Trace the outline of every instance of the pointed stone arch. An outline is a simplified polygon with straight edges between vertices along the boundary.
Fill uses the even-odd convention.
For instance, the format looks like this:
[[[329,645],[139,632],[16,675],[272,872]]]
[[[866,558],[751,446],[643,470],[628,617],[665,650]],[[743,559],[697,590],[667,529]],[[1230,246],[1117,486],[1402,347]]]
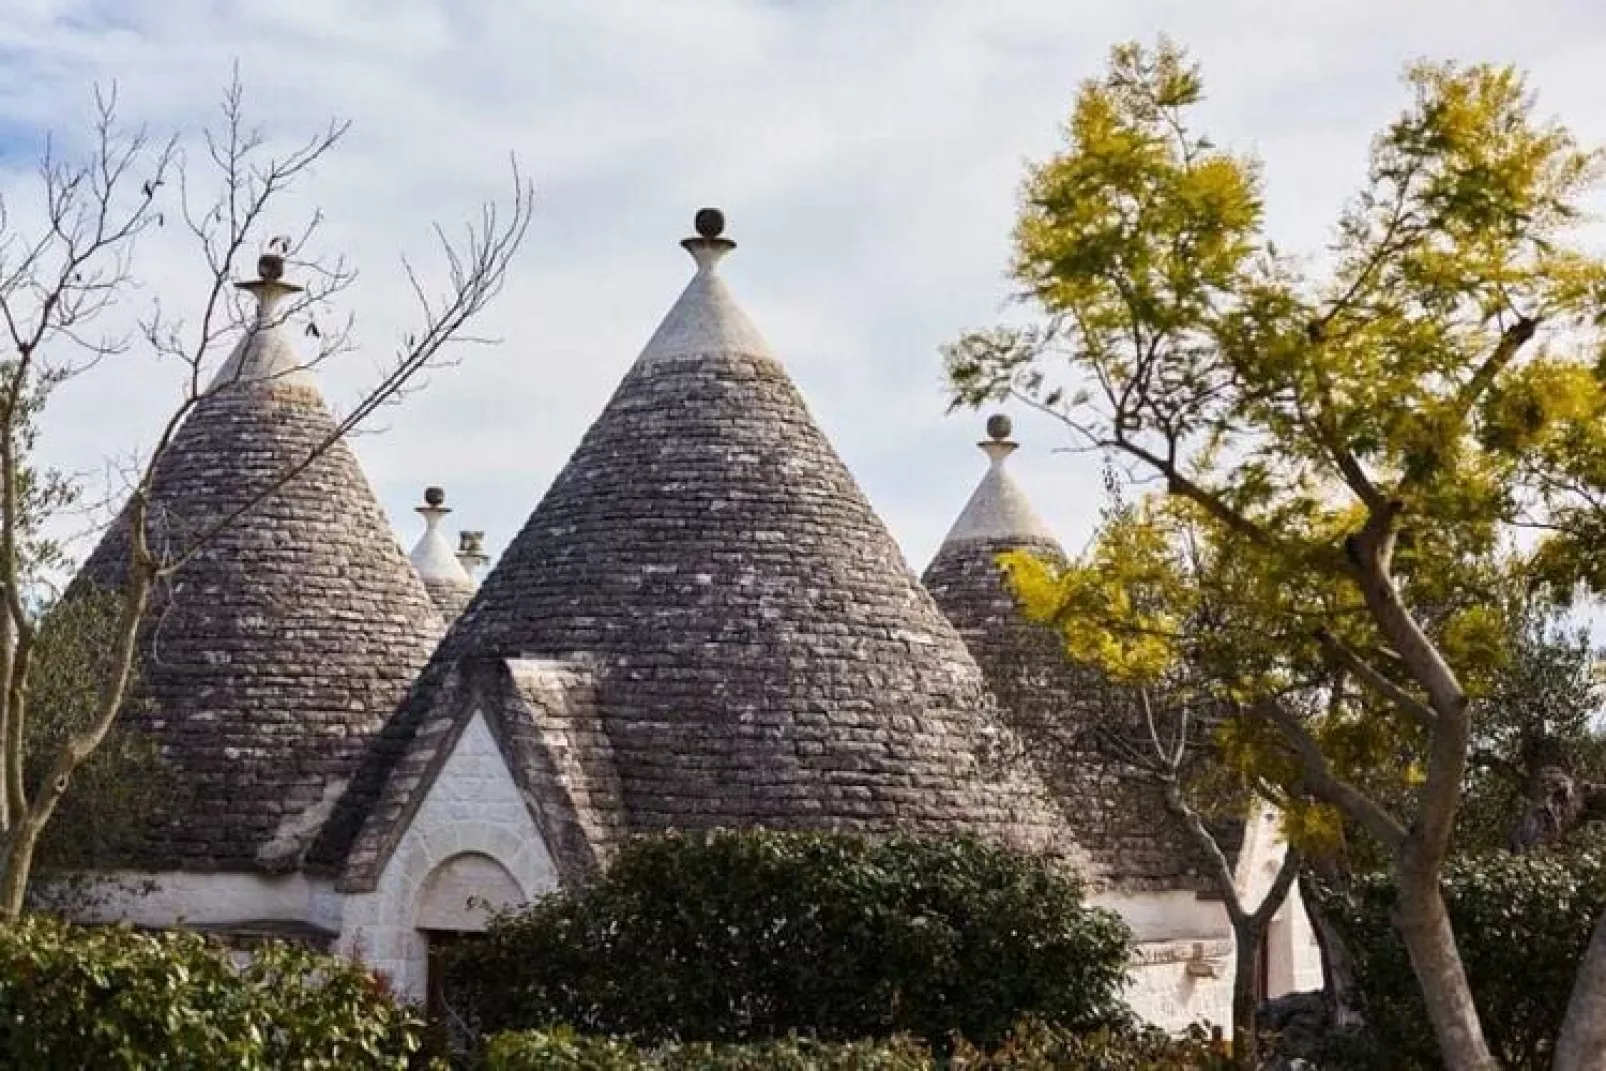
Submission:
[[[517,905],[528,898],[511,871],[494,857],[481,852],[458,852],[437,865],[420,884],[414,908],[414,928],[429,931],[476,932],[483,930],[490,915],[500,909]]]
[[[341,946],[388,976],[398,992],[416,1000],[424,998],[428,975],[428,932],[472,932],[483,928],[488,908],[471,906],[470,899],[486,901],[489,907],[523,902],[558,886],[557,868],[483,714],[475,712],[469,720],[409,820],[394,853],[388,859],[373,890],[347,897],[342,924]]]

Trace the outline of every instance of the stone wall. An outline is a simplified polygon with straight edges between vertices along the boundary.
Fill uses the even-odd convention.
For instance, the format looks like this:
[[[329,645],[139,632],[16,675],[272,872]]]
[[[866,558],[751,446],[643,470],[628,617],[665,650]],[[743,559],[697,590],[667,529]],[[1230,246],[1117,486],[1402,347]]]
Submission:
[[[335,934],[340,926],[341,900],[329,880],[300,874],[268,875],[249,873],[224,873],[112,871],[91,876],[87,884],[42,890],[42,895],[81,922],[129,921],[135,925],[154,928],[192,927],[225,930],[240,924],[286,924]],[[50,899],[59,892],[60,901]]]
[[[1217,1024],[1230,1034],[1235,942],[1223,903],[1184,889],[1166,892],[1131,893],[1109,892],[1091,897],[1091,903],[1117,911],[1133,931],[1137,945],[1125,998],[1141,1018],[1169,1030],[1178,1030],[1196,1021]],[[1268,928],[1267,997],[1294,992],[1321,988],[1322,965],[1311,924],[1295,888]],[[1234,877],[1247,906],[1256,905],[1272,882],[1286,852],[1276,813],[1263,807],[1247,821]]]
[[[1230,937],[1154,942],[1139,945],[1131,965],[1125,998],[1140,1017],[1166,1030],[1179,1030],[1197,1021],[1218,1025],[1230,1036],[1235,941]],[[1269,932],[1268,997],[1322,988],[1321,962],[1302,903],[1290,902],[1274,920]],[[1222,923],[1226,925],[1225,910],[1216,904]]]
[[[1141,1018],[1168,1031],[1178,1031],[1193,1023],[1203,1022],[1219,1026],[1230,1035],[1233,974],[1233,942],[1230,938],[1195,941],[1159,942],[1138,946],[1129,974],[1129,985],[1123,997]]]
[[[482,714],[474,714],[385,867],[374,891],[347,897],[338,946],[386,975],[400,995],[423,1000],[427,978],[427,944],[418,926],[423,894],[429,890],[432,909],[436,908],[442,878],[457,882],[466,874],[484,874],[489,886],[477,895],[505,898],[501,890],[516,888],[522,900],[558,887],[557,870]],[[466,913],[458,924],[475,929],[483,914]]]

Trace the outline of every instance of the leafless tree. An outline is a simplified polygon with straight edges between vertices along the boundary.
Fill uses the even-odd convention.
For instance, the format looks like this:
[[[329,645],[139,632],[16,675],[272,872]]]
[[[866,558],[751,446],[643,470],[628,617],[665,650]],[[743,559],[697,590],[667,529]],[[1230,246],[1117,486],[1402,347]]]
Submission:
[[[534,189],[513,165],[509,201],[485,203],[460,233],[435,228],[445,279],[432,286],[411,262],[401,264],[416,301],[417,326],[329,433],[245,503],[174,544],[155,536],[150,510],[154,474],[186,416],[209,395],[234,384],[219,356],[242,334],[267,327],[239,303],[234,284],[261,248],[295,263],[306,287],[272,312],[276,322],[322,310],[355,279],[348,264],[308,254],[322,216],[315,213],[297,233],[267,234],[286,197],[341,142],[348,125],[337,121],[287,151],[275,152],[265,134],[248,121],[237,76],[223,94],[220,120],[191,147],[182,138],[158,139],[120,119],[115,92],[96,94],[91,146],[82,157],[64,157],[48,145],[37,168],[43,219],[24,222],[0,199],[0,340],[9,351],[0,360],[0,731],[0,917],[13,917],[22,907],[36,844],[81,765],[100,747],[123,709],[135,668],[139,626],[154,587],[230,526],[236,525],[381,408],[401,398],[458,344],[487,341],[470,333],[474,322],[499,294],[532,216]],[[116,595],[110,651],[85,724],[32,764],[44,772],[30,785],[24,778],[31,678],[41,630],[42,584],[62,562],[61,549],[45,535],[50,522],[78,502],[79,481],[41,467],[33,453],[54,390],[101,367],[126,376],[128,361],[161,361],[182,371],[179,393],[150,450],[127,468],[127,503],[118,521],[130,533],[125,585]],[[195,315],[178,315],[159,303],[125,334],[106,330],[137,297],[139,239],[167,225],[191,239],[207,280]],[[296,370],[321,364],[351,348],[351,322],[311,321],[312,353]]]
[[[1128,775],[1158,787],[1167,812],[1195,846],[1217,893],[1221,896],[1234,934],[1235,954],[1232,1012],[1234,1061],[1244,1068],[1258,1067],[1257,1000],[1257,958],[1273,917],[1283,905],[1300,872],[1304,858],[1297,849],[1289,845],[1270,884],[1253,907],[1246,903],[1247,890],[1240,889],[1232,866],[1206,814],[1194,801],[1189,782],[1198,782],[1200,769],[1210,770],[1212,757],[1202,718],[1186,700],[1157,703],[1149,688],[1133,685],[1139,718],[1110,718],[1091,727],[1086,747],[1115,761]],[[1231,794],[1252,819],[1258,811],[1237,792]]]

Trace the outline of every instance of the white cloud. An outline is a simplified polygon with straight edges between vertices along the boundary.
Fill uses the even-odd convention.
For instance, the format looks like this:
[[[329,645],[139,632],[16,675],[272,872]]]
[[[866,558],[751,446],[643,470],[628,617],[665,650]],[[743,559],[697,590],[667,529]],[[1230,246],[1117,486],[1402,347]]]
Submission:
[[[992,322],[1006,297],[1007,237],[1023,162],[1051,150],[1077,82],[1096,73],[1111,43],[1166,32],[1194,49],[1213,93],[1206,112],[1219,140],[1255,151],[1267,164],[1271,226],[1283,244],[1318,251],[1338,206],[1359,177],[1369,136],[1401,106],[1400,65],[1416,56],[1509,59],[1529,68],[1546,104],[1587,136],[1606,141],[1606,119],[1589,107],[1606,45],[1606,16],[1580,0],[1524,3],[1437,0],[1283,3],[1272,0],[1064,3],[1060,0],[898,0],[768,3],[751,0],[547,0],[517,4],[462,0],[224,2],[219,0],[9,0],[0,16],[0,183],[15,191],[30,135],[81,124],[91,83],[117,79],[127,110],[162,128],[205,121],[236,58],[258,115],[278,134],[309,130],[331,115],[354,120],[352,136],[307,185],[328,216],[327,249],[346,253],[364,272],[349,298],[369,354],[382,354],[411,318],[395,258],[427,247],[431,220],[454,221],[506,189],[505,155],[513,150],[539,185],[538,219],[488,330],[507,339],[497,350],[473,351],[356,445],[406,543],[415,535],[409,510],[424,483],[446,484],[462,525],[486,529],[494,549],[515,533],[684,282],[689,267],[677,245],[696,206],[720,203],[742,248],[728,263],[732,285],[787,362],[819,419],[919,569],[980,476],[979,414],[944,418],[937,347],[963,328]],[[62,398],[67,419],[47,446],[72,467],[87,468],[150,437],[167,385],[145,364],[133,363],[91,378]],[[1072,546],[1085,538],[1099,502],[1096,460],[1050,452],[1066,441],[1053,425],[1023,416],[1014,466],[1043,513]],[[187,252],[167,232],[146,248],[145,274],[162,294],[182,294]],[[323,377],[335,402],[358,391],[375,359],[359,357]]]

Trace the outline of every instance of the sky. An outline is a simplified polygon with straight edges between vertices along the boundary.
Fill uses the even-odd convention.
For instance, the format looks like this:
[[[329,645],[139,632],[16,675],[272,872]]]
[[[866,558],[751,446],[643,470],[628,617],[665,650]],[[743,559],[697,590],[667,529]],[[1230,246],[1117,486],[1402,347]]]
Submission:
[[[325,215],[317,252],[344,256],[361,274],[335,311],[356,317],[358,350],[319,372],[333,404],[351,403],[417,319],[399,262],[404,253],[429,263],[433,223],[454,227],[488,198],[507,196],[510,153],[536,185],[535,219],[499,302],[477,328],[501,344],[470,349],[355,441],[356,452],[406,546],[422,528],[410,511],[428,483],[446,487],[452,527],[482,529],[494,554],[517,532],[691,274],[679,242],[699,206],[721,206],[739,248],[722,267],[728,283],[798,382],[814,414],[918,571],[929,559],[986,466],[976,444],[986,413],[946,413],[939,348],[962,332],[1012,315],[1008,241],[1024,166],[1056,150],[1077,85],[1098,73],[1112,44],[1169,35],[1201,62],[1209,97],[1199,117],[1216,142],[1258,156],[1265,169],[1269,232],[1282,248],[1319,258],[1339,210],[1361,181],[1369,139],[1406,104],[1399,72],[1416,58],[1510,61],[1528,70],[1542,106],[1590,142],[1605,142],[1606,9],[1585,0],[667,0],[5,0],[0,6],[0,186],[22,227],[42,144],[81,144],[95,86],[116,83],[123,115],[188,138],[208,122],[237,63],[249,111],[275,140],[293,141],[337,118],[351,121],[349,136],[307,179],[271,231],[295,231],[314,205]],[[91,475],[149,445],[179,389],[179,370],[134,354],[100,366],[59,395],[40,447],[50,462]],[[1100,506],[1098,466],[1054,422],[1017,410],[1014,474],[1068,548],[1085,543]],[[170,227],[140,246],[138,300],[193,301],[196,252]]]

